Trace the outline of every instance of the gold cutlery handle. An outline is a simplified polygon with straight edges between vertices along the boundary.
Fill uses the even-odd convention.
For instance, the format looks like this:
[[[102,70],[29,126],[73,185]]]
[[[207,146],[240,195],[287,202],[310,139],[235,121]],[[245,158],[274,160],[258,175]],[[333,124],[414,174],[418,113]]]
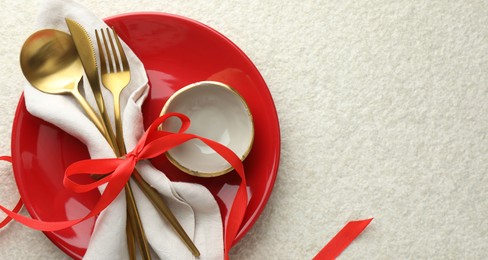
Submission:
[[[133,176],[136,182],[141,189],[162,216],[168,221],[191,252],[195,256],[200,256],[200,252],[169,208],[163,200],[158,192],[147,183],[140,175],[138,171],[134,169]],[[119,148],[122,155],[126,155],[126,149],[123,136],[122,122],[120,110],[120,99],[119,92],[112,92],[113,96],[114,104],[114,110],[116,126],[116,133],[117,143]]]
[[[76,87],[71,93],[86,113],[88,117],[95,125],[99,131],[104,137],[111,147],[114,149],[115,145],[114,141],[109,138],[109,134],[106,126],[95,112],[90,105],[77,89]]]
[[[120,110],[120,92],[112,92],[114,104],[114,115],[116,127],[116,138],[119,149],[121,153],[121,154],[125,155],[127,151],[126,150],[123,134],[122,121]]]
[[[142,227],[142,223],[137,208],[133,193],[129,183],[129,181],[125,186],[126,199],[127,203],[127,208],[129,224],[131,228],[136,236],[140,249],[142,256],[142,258],[146,260],[151,258],[149,247],[144,230]]]
[[[172,226],[182,240],[194,256],[200,256],[200,252],[195,245],[172,212],[160,196],[159,192],[153,188],[142,178],[137,170],[134,170],[133,175],[136,182],[143,192],[147,196],[158,211]]]
[[[151,259],[149,247],[142,224],[140,218],[130,185],[128,182],[125,186],[127,205],[128,219],[128,223],[131,227],[132,233],[135,234],[139,243],[143,259]],[[79,93],[78,89],[71,92],[75,98],[85,111],[90,120],[95,124],[97,128],[102,134],[113,150],[116,156],[121,156],[120,148],[116,144],[113,139],[113,134],[111,135],[108,130],[106,125],[94,111],[83,96]],[[128,237],[128,243],[133,243],[134,238]],[[131,254],[131,245],[129,245],[129,254]],[[129,232],[127,235],[130,236]]]
[[[132,260],[136,260],[136,250],[135,235],[132,226],[132,224],[127,224],[126,227],[126,234],[128,247],[129,259]],[[127,208],[127,217],[129,213],[128,209]]]

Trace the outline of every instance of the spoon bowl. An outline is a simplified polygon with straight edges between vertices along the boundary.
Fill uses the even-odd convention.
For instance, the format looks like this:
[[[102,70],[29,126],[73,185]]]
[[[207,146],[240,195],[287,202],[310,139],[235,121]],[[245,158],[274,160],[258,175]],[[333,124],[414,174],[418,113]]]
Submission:
[[[23,74],[33,87],[47,94],[71,94],[81,106],[90,120],[93,122],[100,132],[106,136],[106,128],[102,123],[100,118],[86,100],[80,93],[78,89],[78,85],[83,75],[84,70],[75,45],[70,35],[61,31],[52,29],[45,29],[36,32],[27,38],[22,47],[20,55],[20,63]],[[113,145],[111,140],[106,139],[112,147]]]
[[[25,42],[21,50],[20,57],[20,62],[22,71],[26,78],[34,87],[43,92],[50,94],[59,94],[71,92],[77,90],[77,86],[83,75],[83,68],[71,36],[64,32],[52,29],[47,29],[38,31],[30,36]]]

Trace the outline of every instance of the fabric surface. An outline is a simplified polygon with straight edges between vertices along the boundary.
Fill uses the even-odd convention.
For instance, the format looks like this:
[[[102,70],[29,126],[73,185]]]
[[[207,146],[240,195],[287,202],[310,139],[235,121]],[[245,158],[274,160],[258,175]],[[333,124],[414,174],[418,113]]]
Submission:
[[[311,259],[347,221],[375,217],[367,229],[340,255],[339,259],[487,259],[488,229],[488,176],[488,112],[488,3],[481,1],[459,2],[447,1],[362,1],[242,1],[103,1],[85,0],[80,2],[101,17],[136,11],[155,11],[179,14],[202,22],[219,31],[239,46],[257,66],[267,83],[275,102],[280,120],[282,140],[282,154],[277,181],[269,201],[257,223],[231,253],[231,259]],[[18,0],[2,5],[0,16],[3,35],[0,41],[0,110],[0,154],[10,154],[10,134],[16,105],[22,90],[23,77],[18,64],[18,57],[22,43],[34,30],[37,1]],[[69,259],[40,232],[13,223],[0,232],[0,255],[2,259]],[[14,181],[7,164],[1,163],[0,204],[14,206],[16,198]]]

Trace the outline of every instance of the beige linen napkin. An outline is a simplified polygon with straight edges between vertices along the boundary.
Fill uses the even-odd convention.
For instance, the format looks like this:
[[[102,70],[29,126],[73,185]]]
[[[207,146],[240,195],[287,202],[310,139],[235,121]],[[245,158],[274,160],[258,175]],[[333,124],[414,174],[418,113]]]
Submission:
[[[144,179],[157,189],[201,252],[201,259],[223,259],[223,236],[222,223],[219,208],[211,193],[203,186],[190,183],[172,182],[162,173],[156,169],[148,162],[139,162],[137,167]],[[43,93],[26,84],[24,91],[27,109],[31,114],[55,125],[82,141],[88,148],[92,158],[101,158],[114,157],[113,152],[97,129],[85,115],[72,97],[67,95],[51,95]],[[128,259],[125,230],[126,226],[126,205],[123,191],[114,202],[105,210],[99,216],[84,259]],[[157,212],[136,185],[131,182],[143,225],[153,253],[161,259],[194,259],[192,255],[167,222]],[[148,93],[147,77],[142,62],[124,45],[131,66],[131,82],[124,90],[121,96],[122,114],[124,125],[124,136],[128,152],[132,149],[143,132],[141,106]],[[95,29],[108,27],[105,23],[86,8],[70,0],[50,0],[41,2],[41,9],[37,25],[38,29],[51,28],[69,32],[65,23],[65,17],[75,20],[85,27],[93,42]],[[96,106],[88,82],[84,79],[83,84],[87,99],[96,110]],[[104,96],[108,111],[112,111],[113,104],[111,94],[104,89]]]

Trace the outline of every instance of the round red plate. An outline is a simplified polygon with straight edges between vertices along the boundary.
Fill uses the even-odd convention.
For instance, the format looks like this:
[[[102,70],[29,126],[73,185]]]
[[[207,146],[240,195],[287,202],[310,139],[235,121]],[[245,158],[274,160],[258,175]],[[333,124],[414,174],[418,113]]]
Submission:
[[[160,13],[133,13],[116,16],[106,19],[107,24],[114,27],[120,36],[144,63],[151,87],[150,94],[143,106],[144,123],[146,128],[158,116],[166,100],[176,91],[184,86],[197,81],[208,80],[220,81],[234,87],[247,102],[253,115],[255,126],[255,141],[250,154],[244,162],[248,185],[249,205],[239,233],[234,243],[241,239],[254,223],[262,211],[268,199],[275,181],[279,162],[280,148],[280,136],[278,119],[272,98],[264,81],[256,68],[244,53],[229,40],[214,30],[198,22],[182,17]],[[12,131],[12,152],[14,172],[19,191],[27,209],[33,218],[52,221],[78,218],[87,214],[94,205],[99,196],[98,192],[76,194],[65,189],[62,184],[65,167],[76,161],[89,158],[86,146],[56,127],[29,114],[25,107],[24,99],[20,98]],[[190,176],[181,172],[168,162],[163,155],[151,161],[155,166],[167,174],[172,180],[199,183],[206,186],[214,196],[220,207],[223,221],[228,217],[228,211],[240,180],[234,172],[219,177],[206,179]],[[60,248],[73,258],[79,259],[84,255],[96,219],[91,219],[71,228],[55,232],[45,232],[48,237]]]

